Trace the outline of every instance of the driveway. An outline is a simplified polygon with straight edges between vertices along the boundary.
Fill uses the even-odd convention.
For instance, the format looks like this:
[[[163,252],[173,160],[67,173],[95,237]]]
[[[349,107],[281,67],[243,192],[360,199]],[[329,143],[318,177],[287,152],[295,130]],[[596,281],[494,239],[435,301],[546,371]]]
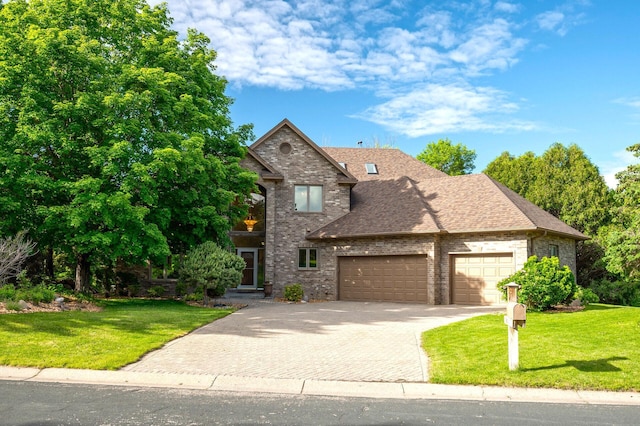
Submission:
[[[426,330],[474,316],[500,310],[500,307],[467,307],[451,305],[442,306],[351,302],[330,302],[299,304],[255,302],[233,314],[198,329],[186,336],[172,341],[162,348],[147,355],[137,362],[126,367],[122,370],[141,372],[205,374],[268,378],[390,382],[424,382],[428,379],[427,358],[420,346],[420,333]]]

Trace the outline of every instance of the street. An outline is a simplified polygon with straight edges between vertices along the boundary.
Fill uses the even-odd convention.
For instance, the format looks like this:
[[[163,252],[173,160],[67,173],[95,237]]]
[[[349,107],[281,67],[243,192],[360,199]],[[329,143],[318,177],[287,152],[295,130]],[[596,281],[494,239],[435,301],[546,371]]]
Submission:
[[[351,398],[296,395],[257,394],[151,388],[60,384],[17,381],[0,381],[0,424],[5,425],[218,425],[234,424],[343,425],[450,424],[499,425],[536,425],[543,424],[582,425],[586,424],[613,425],[637,424],[638,406],[461,401],[439,400]]]

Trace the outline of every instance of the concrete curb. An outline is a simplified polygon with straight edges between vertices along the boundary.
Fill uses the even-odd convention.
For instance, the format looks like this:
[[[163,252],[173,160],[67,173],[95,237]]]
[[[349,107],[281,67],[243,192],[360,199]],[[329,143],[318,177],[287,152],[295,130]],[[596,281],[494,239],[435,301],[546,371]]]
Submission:
[[[640,393],[631,392],[583,391],[548,389],[445,385],[426,383],[361,382],[263,378],[204,374],[200,375],[171,373],[158,373],[50,368],[41,369],[0,366],[0,380],[105,385],[139,387],[173,388],[216,391],[352,397],[410,399],[430,399],[529,402],[573,404],[640,405]]]

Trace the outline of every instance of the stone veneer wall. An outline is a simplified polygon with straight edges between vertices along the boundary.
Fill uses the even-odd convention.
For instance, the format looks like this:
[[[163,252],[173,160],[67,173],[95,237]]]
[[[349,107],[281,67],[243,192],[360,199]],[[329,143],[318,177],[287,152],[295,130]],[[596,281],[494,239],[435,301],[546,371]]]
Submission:
[[[536,254],[538,258],[550,256],[550,245],[557,245],[559,249],[559,259],[562,266],[567,264],[577,278],[576,240],[557,236],[543,235],[542,236],[531,238],[532,246],[531,255]]]

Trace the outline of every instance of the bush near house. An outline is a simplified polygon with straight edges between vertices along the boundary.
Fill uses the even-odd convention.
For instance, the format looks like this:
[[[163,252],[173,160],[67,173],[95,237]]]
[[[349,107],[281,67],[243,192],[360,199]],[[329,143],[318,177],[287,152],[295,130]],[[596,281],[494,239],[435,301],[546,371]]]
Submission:
[[[526,304],[531,311],[544,311],[560,304],[570,304],[578,290],[573,273],[568,266],[561,266],[558,257],[544,257],[538,260],[537,256],[531,256],[527,261],[522,269],[509,277],[499,282],[497,286],[506,294],[503,287],[512,281],[521,286],[518,296],[518,302]]]
[[[238,285],[241,281],[245,263],[242,258],[223,249],[213,242],[209,241],[197,246],[188,252],[179,270],[179,283],[190,289],[196,290],[200,288],[204,289],[205,303],[207,302],[206,297],[218,297],[224,295],[226,289]]]
[[[300,302],[303,297],[303,289],[301,284],[298,283],[294,284],[288,285],[284,287],[284,297],[287,301],[296,302]]]

